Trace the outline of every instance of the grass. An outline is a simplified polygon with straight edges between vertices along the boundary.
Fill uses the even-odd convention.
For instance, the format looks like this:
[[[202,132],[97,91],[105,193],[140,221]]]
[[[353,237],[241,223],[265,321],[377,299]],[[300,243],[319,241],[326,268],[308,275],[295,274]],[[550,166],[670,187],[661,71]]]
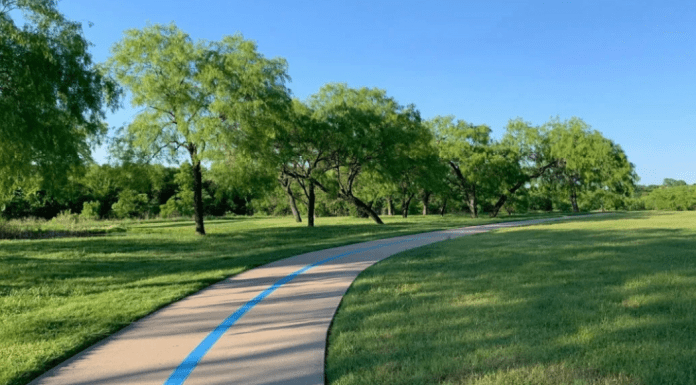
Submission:
[[[365,219],[339,218],[318,218],[316,229],[293,223],[292,218],[255,218],[237,217],[206,221],[207,237],[195,236],[193,221],[95,222],[62,223],[25,221],[23,231],[31,234],[55,231],[64,236],[76,231],[93,231],[94,227],[119,228],[121,233],[105,233],[97,237],[64,237],[46,239],[0,240],[0,384],[25,384],[54,365],[93,343],[161,307],[229,276],[272,261],[310,251],[375,239],[467,225],[540,216],[538,215],[475,220],[457,216],[415,216],[406,220],[396,217],[385,217],[386,226],[377,226]]]
[[[6,220],[0,219],[0,240],[7,239],[41,239],[71,237],[81,237],[98,236],[110,233],[120,232],[124,232],[133,221],[115,220],[86,220],[74,214],[62,215],[50,220],[35,218],[30,218]]]
[[[327,382],[333,385],[362,384],[465,384],[472,385],[515,384],[569,385],[696,384],[696,213],[629,213],[618,216],[503,230],[442,242],[403,253],[379,263],[362,273],[343,299],[330,331],[327,355]]]

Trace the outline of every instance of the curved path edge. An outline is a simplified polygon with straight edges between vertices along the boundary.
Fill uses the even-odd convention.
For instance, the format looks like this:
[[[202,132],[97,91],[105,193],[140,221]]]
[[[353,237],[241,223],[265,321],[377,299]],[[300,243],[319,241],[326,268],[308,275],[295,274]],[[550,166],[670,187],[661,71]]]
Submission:
[[[324,383],[324,361],[328,329],[343,296],[358,274],[375,263],[400,252],[444,240],[507,227],[527,226],[554,221],[598,216],[594,214],[490,224],[382,239],[307,253],[277,261],[240,273],[159,310],[138,321],[67,360],[30,383],[34,385],[179,384],[250,384],[276,385],[285,384],[318,385]]]

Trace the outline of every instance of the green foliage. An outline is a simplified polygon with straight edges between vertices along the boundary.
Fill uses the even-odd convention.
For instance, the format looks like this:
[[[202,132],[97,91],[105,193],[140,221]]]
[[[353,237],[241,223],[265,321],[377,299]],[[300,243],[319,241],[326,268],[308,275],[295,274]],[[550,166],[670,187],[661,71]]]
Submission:
[[[160,214],[163,218],[182,217],[193,217],[193,192],[185,190],[178,193],[170,198],[165,204],[160,206]]]
[[[95,220],[100,218],[100,203],[97,201],[93,201],[89,202],[84,202],[82,210],[80,214],[80,218],[87,220]]]
[[[324,86],[310,98],[308,105],[312,110],[314,119],[327,124],[330,131],[327,155],[327,169],[331,171],[334,186],[325,188],[327,192],[335,186],[335,195],[354,205],[362,214],[370,216],[376,223],[381,223],[379,216],[361,199],[357,197],[356,182],[363,171],[376,171],[386,175],[395,174],[402,163],[409,143],[415,143],[422,132],[420,115],[413,105],[401,106],[383,90],[366,88],[354,89],[344,84],[333,83]]]
[[[139,30],[127,30],[123,39],[112,48],[112,55],[106,65],[110,74],[117,79],[132,93],[132,105],[145,108],[126,129],[121,138],[129,145],[153,156],[167,156],[171,159],[178,159],[182,150],[190,157],[193,174],[194,208],[198,234],[204,234],[203,219],[202,185],[200,172],[202,159],[218,157],[243,143],[251,147],[264,144],[269,131],[277,119],[274,113],[285,108],[289,102],[288,91],[285,86],[287,65],[284,59],[267,59],[257,52],[255,44],[239,35],[225,36],[220,42],[194,41],[185,33],[172,24],[166,25],[155,24]]]
[[[66,182],[65,176],[71,168],[90,158],[89,143],[105,133],[103,106],[116,107],[118,92],[115,83],[105,79],[95,68],[88,50],[89,44],[83,37],[81,23],[68,21],[58,11],[54,0],[2,0],[0,4],[0,123],[0,202],[18,187],[39,183],[43,189],[54,188]],[[26,24],[22,26],[16,24],[12,16],[20,11]]]
[[[287,65],[283,59],[267,59],[257,52],[255,44],[239,35],[225,36],[220,42],[194,41],[185,33],[172,24],[166,26],[155,24],[139,30],[127,30],[123,39],[112,48],[112,56],[107,63],[108,72],[125,85],[133,95],[132,105],[147,108],[127,127],[128,137],[135,146],[155,155],[166,149],[171,157],[177,158],[179,150],[186,150],[194,164],[207,156],[206,151],[220,150],[222,137],[253,135],[252,128],[260,129],[264,109],[282,106],[287,99],[284,83],[288,78],[285,72]]]
[[[663,186],[667,187],[682,186],[686,186],[687,184],[685,181],[681,180],[677,180],[669,178],[665,178],[663,182]]]
[[[560,167],[556,169],[549,180],[558,183],[568,192],[574,212],[578,210],[577,203],[577,195],[584,191],[593,193],[599,190],[604,190],[605,194],[613,194],[619,197],[627,197],[631,195],[638,178],[633,164],[629,162],[621,147],[603,136],[597,130],[591,130],[590,126],[580,119],[574,117],[567,121],[553,120],[549,122],[551,146],[550,153],[554,158],[559,160]]]
[[[65,226],[68,228],[72,228],[73,225],[77,224],[80,220],[80,216],[71,212],[70,210],[65,210],[60,212],[57,216],[52,219],[52,222]]]
[[[129,189],[125,189],[118,194],[118,201],[114,204],[112,208],[114,215],[118,218],[125,218],[142,217],[144,213],[148,213],[147,207],[148,201],[147,195],[142,193],[137,193],[136,191]]]
[[[679,211],[690,210],[696,210],[696,186],[689,186],[676,184],[672,184],[671,187],[663,187],[652,190],[649,194],[642,197],[641,199],[644,204],[644,209],[655,210],[675,210]]]
[[[461,120],[455,121],[454,116],[437,116],[426,123],[435,137],[440,158],[451,171],[449,182],[464,195],[472,217],[477,217],[480,202],[495,195],[501,183],[501,176],[505,175],[504,168],[509,163],[501,153],[497,151],[497,147],[490,138],[491,129],[484,125],[477,126]]]

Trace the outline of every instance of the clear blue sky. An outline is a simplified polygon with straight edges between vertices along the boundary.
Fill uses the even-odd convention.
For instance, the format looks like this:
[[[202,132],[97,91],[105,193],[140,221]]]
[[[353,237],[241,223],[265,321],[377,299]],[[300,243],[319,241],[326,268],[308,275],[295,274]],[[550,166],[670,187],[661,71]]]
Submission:
[[[86,36],[94,45],[92,51],[95,61],[103,61],[127,28],[142,28],[149,23],[173,23],[196,39],[219,40],[222,36],[239,32],[256,42],[264,56],[287,58],[293,95],[303,99],[328,82],[344,82],[353,87],[380,87],[403,104],[415,103],[424,118],[451,114],[468,122],[491,125],[495,137],[501,136],[508,119],[519,117],[538,125],[557,115],[563,120],[576,115],[622,146],[641,178],[640,184],[660,184],[664,178],[684,179],[688,184],[696,184],[696,4],[691,1],[449,1],[195,1],[131,0],[112,1],[62,0],[58,7],[69,19],[83,22]],[[129,108],[108,117],[111,127],[128,122],[136,111]],[[106,155],[103,148],[95,152],[95,158],[102,163]]]

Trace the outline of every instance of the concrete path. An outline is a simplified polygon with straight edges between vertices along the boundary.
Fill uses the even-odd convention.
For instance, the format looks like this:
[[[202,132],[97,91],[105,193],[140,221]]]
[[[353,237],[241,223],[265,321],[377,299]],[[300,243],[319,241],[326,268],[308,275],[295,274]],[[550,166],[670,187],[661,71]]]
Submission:
[[[396,253],[442,240],[508,227],[529,225],[571,218],[563,217],[469,227],[374,241],[313,252],[274,262],[234,276],[160,310],[140,320],[73,357],[35,380],[29,385],[174,384],[255,384],[274,385],[287,384],[308,385],[324,383],[324,360],[326,337],[330,323],[343,295],[358,274],[371,265]]]

